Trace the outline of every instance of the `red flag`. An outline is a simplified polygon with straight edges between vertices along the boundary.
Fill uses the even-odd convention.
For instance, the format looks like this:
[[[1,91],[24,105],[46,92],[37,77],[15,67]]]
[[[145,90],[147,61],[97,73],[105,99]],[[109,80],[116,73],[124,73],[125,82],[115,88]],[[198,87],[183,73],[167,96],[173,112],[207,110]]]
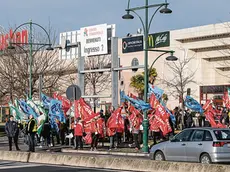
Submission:
[[[97,119],[98,129],[98,133],[100,134],[100,138],[103,138],[104,136],[105,122],[103,118],[99,118]]]
[[[80,112],[82,120],[86,120],[84,119],[90,120],[90,119],[95,117],[95,114],[89,105],[85,102],[83,98],[81,98],[80,97],[79,102],[81,108],[81,112]]]
[[[91,133],[87,133],[85,137],[83,137],[83,139],[85,142],[85,144],[91,144],[92,142],[92,138]]]
[[[165,123],[161,117],[160,111],[157,109],[156,110],[155,116],[156,120],[155,122],[162,132],[164,136],[168,133],[169,133],[167,124]]]
[[[134,115],[138,116],[139,119],[140,117],[140,121],[142,124],[143,120],[143,115],[139,112],[141,111],[138,111],[135,107],[133,111]]]
[[[170,125],[169,120],[170,114],[167,113],[164,107],[160,104],[158,104],[156,108],[156,115],[155,115],[156,117],[159,121],[159,127],[163,133],[163,135],[165,135],[172,131],[172,129]]]
[[[138,97],[131,93],[129,93],[129,96],[134,99],[138,99]]]
[[[206,119],[208,120],[211,126],[212,127],[217,128],[217,125],[215,119],[214,121],[214,116],[212,112],[208,110],[205,114]]]
[[[66,113],[70,108],[72,104],[71,103],[68,99],[60,95],[56,92],[53,94],[54,99],[57,99],[62,102],[62,109],[63,109],[65,116],[66,114]]]
[[[206,101],[205,105],[202,107],[205,112],[209,107],[211,103],[211,100],[207,100],[209,101]]]
[[[121,115],[121,113],[122,107],[119,107],[119,108],[115,110],[109,118],[106,125],[108,129],[109,128],[112,129],[112,128],[117,129],[125,130],[124,129],[124,120]]]
[[[156,117],[155,119],[155,114],[151,113],[149,116],[149,118],[150,130],[155,132],[159,132],[160,131],[158,125]]]
[[[74,100],[74,104],[75,108],[74,113],[75,111],[75,116],[76,118],[81,117],[80,111],[81,113],[80,107],[81,109],[80,105],[79,100]]]
[[[156,108],[157,104],[159,104],[159,102],[156,98],[154,94],[152,93],[150,97],[150,102],[149,102],[151,107],[154,108]]]

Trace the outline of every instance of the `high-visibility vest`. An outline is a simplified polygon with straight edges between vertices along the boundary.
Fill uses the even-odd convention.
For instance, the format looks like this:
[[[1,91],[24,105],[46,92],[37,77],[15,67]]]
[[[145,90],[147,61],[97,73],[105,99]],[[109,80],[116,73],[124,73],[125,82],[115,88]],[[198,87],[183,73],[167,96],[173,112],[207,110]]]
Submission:
[[[37,132],[37,125],[35,119],[31,119],[28,124],[28,131],[30,129],[30,125],[33,120],[35,122],[34,126],[32,130],[32,132]]]

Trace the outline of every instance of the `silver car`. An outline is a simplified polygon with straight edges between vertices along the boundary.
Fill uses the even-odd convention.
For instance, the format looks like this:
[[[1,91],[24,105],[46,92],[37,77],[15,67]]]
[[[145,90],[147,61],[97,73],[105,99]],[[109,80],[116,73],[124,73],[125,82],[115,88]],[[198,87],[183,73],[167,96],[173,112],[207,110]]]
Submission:
[[[173,137],[170,141],[162,142],[153,146],[150,151],[150,155],[151,159],[165,161],[163,160],[174,161],[185,161],[205,163],[210,164],[210,163],[225,162],[230,162],[230,129],[210,128],[190,128],[184,130]]]

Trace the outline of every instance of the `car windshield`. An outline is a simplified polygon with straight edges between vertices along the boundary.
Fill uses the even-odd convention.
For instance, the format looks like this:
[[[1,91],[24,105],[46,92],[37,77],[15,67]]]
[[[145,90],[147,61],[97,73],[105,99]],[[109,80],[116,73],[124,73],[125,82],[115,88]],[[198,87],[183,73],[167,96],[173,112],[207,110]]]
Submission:
[[[214,133],[217,139],[220,140],[230,140],[230,130],[214,130]]]

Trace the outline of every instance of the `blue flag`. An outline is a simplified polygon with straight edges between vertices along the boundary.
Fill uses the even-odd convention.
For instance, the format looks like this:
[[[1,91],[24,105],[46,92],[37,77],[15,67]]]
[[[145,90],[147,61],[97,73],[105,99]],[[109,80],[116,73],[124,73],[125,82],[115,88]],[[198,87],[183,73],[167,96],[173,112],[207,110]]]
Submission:
[[[187,95],[185,101],[185,106],[190,109],[197,112],[202,113],[203,113],[203,110],[200,104],[194,99],[190,96]]]
[[[64,122],[66,122],[63,110],[62,109],[62,105],[61,101],[54,99],[52,99],[50,103],[49,110],[49,116],[52,118],[50,119],[55,118],[58,120],[58,121],[66,123]]]
[[[155,97],[159,100],[160,100],[162,96],[164,91],[156,86],[154,86],[154,89],[150,83],[148,86],[148,91],[150,95],[153,93],[154,93]]]
[[[124,91],[120,93],[122,99],[124,99],[128,101],[137,109],[144,111],[151,109],[151,107],[149,103],[146,103],[142,100],[138,99],[134,99],[126,95],[125,95]]]
[[[51,128],[57,132],[59,131],[59,130],[58,126],[54,117],[50,117],[50,122]]]
[[[21,108],[23,112],[27,114],[28,115],[33,115],[34,118],[37,119],[39,115],[35,112],[35,110],[22,99],[21,99],[18,101]]]
[[[41,94],[42,98],[42,102],[45,108],[45,109],[49,109],[49,108],[52,98],[49,97],[42,93]]]

